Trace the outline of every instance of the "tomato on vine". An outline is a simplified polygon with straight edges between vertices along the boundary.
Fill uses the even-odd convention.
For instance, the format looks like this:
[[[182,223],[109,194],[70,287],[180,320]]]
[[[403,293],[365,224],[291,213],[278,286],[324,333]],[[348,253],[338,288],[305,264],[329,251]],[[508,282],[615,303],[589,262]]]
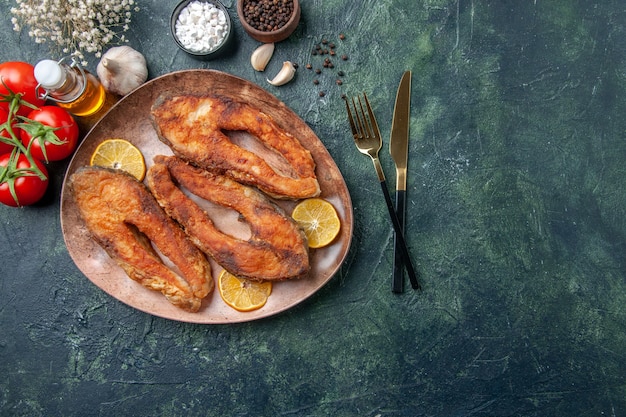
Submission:
[[[20,94],[22,100],[30,104],[31,106],[40,107],[44,105],[45,101],[37,95],[36,88],[38,83],[34,75],[34,66],[25,62],[13,61],[0,63],[0,96],[6,97],[0,103],[0,107],[8,110],[11,103],[11,97],[16,94]],[[22,103],[16,111],[18,115],[26,116],[33,108]]]
[[[9,87],[6,75],[6,66],[0,63],[0,90],[4,89],[7,93],[0,93],[0,115],[4,120],[0,125],[0,143],[3,147],[0,156],[0,203],[14,207],[19,207],[33,204],[41,199],[45,193],[49,183],[47,170],[43,162],[35,158],[21,141],[19,137],[21,135],[18,121],[23,120],[23,116],[17,116],[18,112],[27,109],[29,114],[34,105],[24,101],[25,94],[21,92],[16,93],[9,88],[16,88],[15,84]]]
[[[15,150],[11,153],[6,153],[0,156],[0,203],[10,206],[15,207],[25,206],[33,204],[41,199],[45,193],[49,183],[48,178],[48,173],[42,161],[31,159],[35,166],[34,168],[30,159],[24,154]]]
[[[38,109],[32,110],[27,116],[23,123],[17,124],[21,131],[20,137],[22,142],[27,148],[34,158],[44,161],[59,161],[66,158],[72,154],[78,145],[79,133],[79,129],[77,124],[71,114],[64,109],[56,106],[43,106]]]

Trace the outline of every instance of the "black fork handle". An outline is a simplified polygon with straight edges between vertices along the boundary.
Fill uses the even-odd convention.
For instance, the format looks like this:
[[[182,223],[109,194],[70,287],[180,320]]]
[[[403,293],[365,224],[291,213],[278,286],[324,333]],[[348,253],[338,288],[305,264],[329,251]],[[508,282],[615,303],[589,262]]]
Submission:
[[[413,266],[406,244],[402,230],[387,187],[386,180],[382,179],[380,182],[381,186],[396,235],[398,246],[404,261],[404,265],[407,271],[411,284],[414,289],[421,289],[419,283],[417,274]]]

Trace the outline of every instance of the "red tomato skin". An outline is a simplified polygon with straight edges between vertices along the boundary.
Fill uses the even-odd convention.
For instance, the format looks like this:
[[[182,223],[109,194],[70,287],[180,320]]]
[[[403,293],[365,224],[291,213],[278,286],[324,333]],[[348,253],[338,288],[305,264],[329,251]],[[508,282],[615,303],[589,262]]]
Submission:
[[[0,203],[13,207],[32,205],[43,197],[47,189],[49,183],[48,179],[42,180],[36,176],[23,176],[15,179],[15,189],[19,204],[14,199],[10,192],[9,186],[7,182],[0,183]],[[28,168],[31,166],[26,156],[21,153],[18,158],[17,168]],[[12,154],[8,153],[0,156],[0,166],[6,167]],[[49,173],[41,161],[35,159],[35,163],[47,178]]]
[[[0,143],[0,154],[9,153],[12,151],[13,146],[10,145],[5,143]]]
[[[79,128],[71,114],[64,109],[56,106],[48,105],[32,111],[25,117],[39,122],[46,126],[59,129],[53,132],[65,144],[58,145],[48,142],[44,144],[48,161],[59,161],[64,159],[71,155],[75,150],[78,144],[79,134]],[[35,140],[30,149],[33,157],[40,160],[45,161],[45,159],[39,141]],[[21,130],[20,136],[23,143],[27,148],[32,139],[31,135],[25,130]]]
[[[5,143],[0,143],[0,154],[9,153],[12,151],[13,146],[10,145]],[[4,135],[4,130],[2,133],[3,137]]]
[[[0,64],[0,80],[5,83],[0,82],[0,94],[5,95],[10,93],[8,89],[14,93],[21,93],[23,100],[35,106],[40,107],[44,105],[45,101],[38,97],[36,90],[38,83],[34,75],[34,66],[28,63],[19,61],[9,61]],[[26,106],[21,106],[17,113],[23,116],[27,115],[32,109]],[[9,106],[8,102],[1,102],[0,106],[8,110]]]

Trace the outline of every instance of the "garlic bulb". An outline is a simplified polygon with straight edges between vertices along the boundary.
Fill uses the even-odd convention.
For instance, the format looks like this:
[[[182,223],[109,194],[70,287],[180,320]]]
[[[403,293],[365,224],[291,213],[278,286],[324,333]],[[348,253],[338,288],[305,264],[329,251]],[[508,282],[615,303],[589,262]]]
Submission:
[[[292,62],[288,61],[285,61],[280,71],[272,80],[268,79],[267,80],[269,83],[275,86],[280,86],[285,84],[292,80],[295,75],[296,69]]]
[[[139,52],[128,46],[111,47],[102,57],[97,67],[97,74],[105,90],[111,93],[123,96],[138,87],[146,81],[148,76],[147,64],[144,56]]]
[[[263,71],[270,60],[273,54],[274,50],[274,43],[267,43],[260,46],[252,53],[251,58],[251,64],[253,68],[257,71]]]

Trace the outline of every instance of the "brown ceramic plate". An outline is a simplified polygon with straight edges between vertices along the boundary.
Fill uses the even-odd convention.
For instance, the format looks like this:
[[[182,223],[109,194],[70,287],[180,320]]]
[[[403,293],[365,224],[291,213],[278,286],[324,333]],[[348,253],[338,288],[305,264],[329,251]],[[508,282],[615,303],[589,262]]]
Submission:
[[[351,199],[342,175],[326,148],[306,123],[274,96],[253,83],[224,73],[211,70],[191,70],[171,73],[148,82],[118,102],[91,130],[80,145],[68,167],[61,197],[61,224],[65,242],[71,257],[80,270],[97,286],[115,298],[137,309],[157,316],[185,322],[219,324],[250,321],[273,315],[291,308],[311,296],[329,281],[340,267],[349,249],[352,233],[353,223]],[[171,150],[159,140],[151,122],[150,107],[159,95],[172,93],[218,93],[255,105],[271,116],[285,129],[295,135],[312,154],[317,166],[317,174],[322,192],[321,197],[330,201],[336,208],[341,220],[342,228],[340,234],[332,244],[324,248],[310,250],[312,269],[308,275],[300,279],[275,283],[273,291],[266,305],[258,310],[250,312],[239,312],[226,305],[221,299],[217,289],[204,300],[201,310],[196,313],[190,313],[173,306],[158,292],[146,289],[129,278],[89,235],[79,215],[66,180],[81,166],[88,165],[92,154],[99,143],[110,138],[123,138],[135,144],[144,154],[147,166],[151,166],[153,157],[158,154],[171,155]],[[289,214],[296,202],[278,202]],[[222,269],[212,262],[214,280]]]

